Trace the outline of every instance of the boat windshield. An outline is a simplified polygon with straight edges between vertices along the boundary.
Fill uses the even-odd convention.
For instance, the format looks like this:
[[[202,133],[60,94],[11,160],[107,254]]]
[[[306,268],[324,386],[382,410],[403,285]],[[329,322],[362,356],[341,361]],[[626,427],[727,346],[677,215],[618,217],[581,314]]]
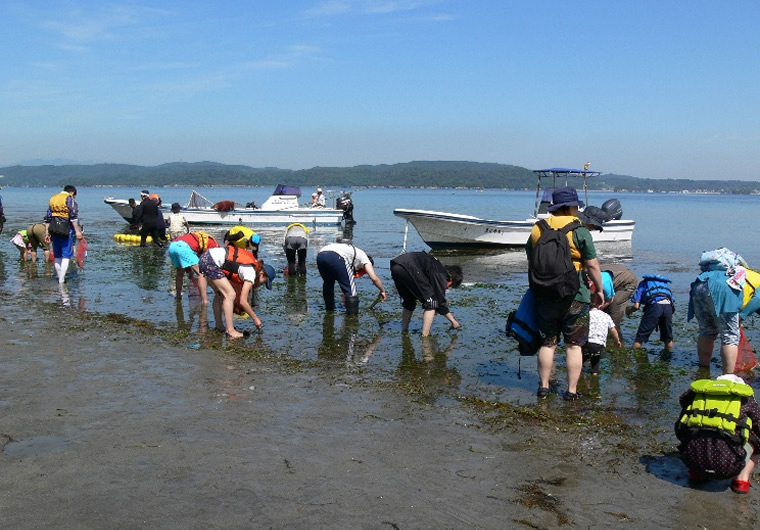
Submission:
[[[579,188],[570,180],[576,178],[582,178],[583,182],[583,190],[585,197],[585,203],[588,204],[588,200],[587,179],[602,174],[598,171],[595,171],[564,168],[552,168],[548,169],[534,170],[537,179],[535,205],[534,208],[534,218],[540,213],[545,213],[546,199],[546,193],[542,196],[542,189],[549,191],[548,202],[551,203],[551,191],[558,186],[573,186]]]
[[[301,196],[301,192],[300,187],[278,184],[276,188],[273,193],[273,195],[294,195],[300,198]]]

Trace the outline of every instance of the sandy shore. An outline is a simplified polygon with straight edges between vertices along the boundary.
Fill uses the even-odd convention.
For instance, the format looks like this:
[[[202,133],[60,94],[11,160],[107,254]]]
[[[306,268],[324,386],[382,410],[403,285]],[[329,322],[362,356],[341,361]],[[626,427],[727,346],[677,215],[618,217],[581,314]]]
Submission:
[[[434,406],[420,404],[397,388],[367,384],[317,369],[284,370],[279,363],[244,360],[224,349],[219,336],[218,347],[185,348],[130,325],[82,315],[71,309],[32,315],[17,309],[0,317],[0,446],[0,519],[4,528],[559,528],[752,528],[758,526],[760,483],[746,497],[733,494],[724,482],[689,488],[685,470],[670,447],[649,442],[650,433],[616,430],[614,422],[604,432],[570,421],[557,423],[541,418],[541,409],[519,411],[453,399]],[[574,405],[551,399],[545,406],[571,417]]]

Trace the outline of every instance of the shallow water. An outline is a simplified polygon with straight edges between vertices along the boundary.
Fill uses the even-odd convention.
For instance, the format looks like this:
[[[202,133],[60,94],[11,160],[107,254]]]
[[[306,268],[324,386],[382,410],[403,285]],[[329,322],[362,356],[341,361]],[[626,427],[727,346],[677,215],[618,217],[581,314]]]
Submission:
[[[271,292],[262,290],[256,294],[256,310],[265,326],[259,334],[248,319],[237,320],[238,329],[254,331],[242,344],[251,350],[319,364],[371,381],[400,383],[424,400],[435,401],[462,394],[521,404],[536,403],[537,378],[534,358],[519,358],[514,341],[503,334],[506,315],[518,304],[527,284],[526,263],[523,251],[439,254],[442,262],[462,265],[466,284],[449,294],[450,306],[463,327],[459,332],[448,332],[440,316],[434,325],[435,337],[423,340],[419,335],[420,315],[416,315],[410,336],[400,334],[400,303],[395,296],[369,310],[377,292],[368,280],[358,280],[362,310],[357,318],[323,311],[321,284],[314,258],[320,247],[345,236],[374,256],[379,277],[393,293],[388,261],[402,252],[405,222],[391,214],[394,207],[423,208],[474,214],[488,218],[525,218],[533,208],[532,192],[456,190],[400,190],[366,189],[354,192],[356,224],[352,230],[318,227],[311,233],[307,279],[277,277]],[[696,375],[695,322],[686,323],[689,283],[693,280],[700,251],[725,245],[741,253],[751,264],[760,263],[760,252],[747,230],[737,228],[731,220],[717,217],[717,212],[755,208],[760,200],[757,196],[618,194],[626,216],[638,221],[632,245],[598,248],[603,262],[622,261],[638,274],[653,272],[673,277],[677,308],[673,322],[677,348],[670,359],[659,358],[660,343],[649,343],[645,352],[636,356],[629,350],[610,351],[598,380],[584,374],[580,388],[592,397],[576,407],[609,407],[634,422],[662,423],[673,418],[676,397]],[[135,188],[87,188],[79,190],[78,199],[90,251],[83,271],[72,265],[66,286],[59,288],[50,264],[20,263],[16,249],[8,242],[16,231],[41,218],[53,189],[4,189],[2,193],[8,220],[0,247],[0,284],[2,291],[33,312],[48,303],[68,306],[73,310],[128,316],[180,334],[189,347],[224,344],[224,339],[214,332],[198,333],[214,316],[199,305],[199,298],[185,296],[181,305],[175,304],[171,266],[164,249],[138,247],[114,242],[113,235],[127,230],[127,225],[102,200],[103,196],[127,197],[140,191]],[[286,264],[281,245],[284,227],[259,230],[263,238],[260,256],[281,272]],[[198,190],[214,201],[241,197],[261,203],[271,191],[267,188],[215,188]],[[186,202],[190,188],[160,188],[164,202]],[[638,325],[640,313],[622,323],[622,335],[630,342]],[[410,251],[427,248],[410,226],[407,247]],[[599,205],[612,194],[594,193],[590,203]],[[759,337],[755,318],[747,325],[750,338]],[[563,358],[558,356],[559,381],[564,382]]]

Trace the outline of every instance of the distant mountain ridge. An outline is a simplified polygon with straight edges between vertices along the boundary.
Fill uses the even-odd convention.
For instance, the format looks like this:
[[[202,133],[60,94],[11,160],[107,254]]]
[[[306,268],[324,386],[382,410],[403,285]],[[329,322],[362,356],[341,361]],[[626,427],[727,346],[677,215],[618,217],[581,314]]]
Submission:
[[[535,189],[535,177],[532,170],[514,165],[460,161],[417,161],[387,165],[362,165],[351,167],[317,167],[301,170],[290,170],[270,167],[256,168],[243,165],[231,165],[208,161],[194,163],[174,162],[153,166],[145,166],[109,163],[35,166],[17,165],[0,168],[0,185],[16,187],[61,187],[67,184],[82,186],[124,186],[147,187],[170,186],[272,186],[283,183],[308,187],[440,187],[465,188]],[[605,174],[588,180],[590,189],[604,189],[620,191],[697,192],[748,194],[760,192],[760,182],[676,179],[645,179],[626,175]]]

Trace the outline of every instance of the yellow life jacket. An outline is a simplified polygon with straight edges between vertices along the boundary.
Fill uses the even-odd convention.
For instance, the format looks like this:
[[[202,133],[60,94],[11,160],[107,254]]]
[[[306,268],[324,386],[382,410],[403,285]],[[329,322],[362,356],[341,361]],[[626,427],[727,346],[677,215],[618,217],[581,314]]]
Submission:
[[[748,398],[754,396],[754,391],[749,385],[723,380],[700,379],[691,384],[690,389],[695,395],[693,401],[686,409],[680,420],[682,425],[692,429],[700,430],[705,429],[718,431],[743,444],[747,443],[752,425],[752,419],[740,420],[740,411],[743,398]]]
[[[744,289],[744,297],[742,307],[746,306],[753,297],[755,295],[755,291],[760,287],[760,273],[757,272],[748,268],[746,270],[746,277]]]
[[[69,217],[69,212],[67,204],[67,199],[71,196],[67,191],[62,191],[51,197],[49,203],[49,207],[53,216],[67,218]]]
[[[545,219],[546,221],[552,229],[561,229],[571,222],[576,221],[581,222],[576,216],[554,216],[552,215]],[[579,272],[582,268],[582,263],[580,250],[576,247],[573,236],[574,230],[572,230],[567,233],[570,247],[571,258],[576,269]],[[541,230],[539,226],[534,225],[530,235],[532,245],[535,246],[541,234]]]
[[[189,233],[198,241],[199,255],[211,248],[216,248],[219,246],[211,235],[205,232],[199,231]]]
[[[293,223],[288,225],[288,226],[285,230],[285,235],[288,236],[291,228],[295,230],[299,228],[303,230],[304,234],[309,235],[309,230],[306,226],[301,223]]]

